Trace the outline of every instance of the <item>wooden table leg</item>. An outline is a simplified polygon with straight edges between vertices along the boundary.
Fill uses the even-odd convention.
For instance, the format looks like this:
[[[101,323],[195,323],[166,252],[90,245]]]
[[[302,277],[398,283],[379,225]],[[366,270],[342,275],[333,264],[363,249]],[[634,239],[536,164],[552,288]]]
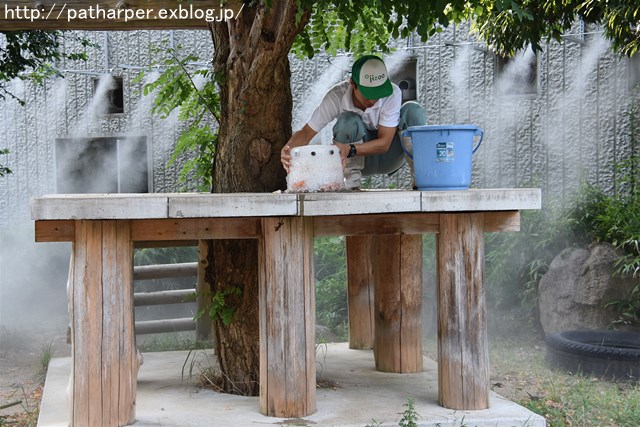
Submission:
[[[372,236],[347,236],[346,241],[348,296],[349,345],[350,349],[372,349],[374,341],[374,288],[372,266],[371,262]]]
[[[442,406],[452,409],[485,409],[489,407],[489,361],[487,337],[486,310],[484,279],[484,214],[480,213],[440,214],[440,231],[437,237],[437,256],[438,284],[437,289],[438,311],[438,355],[439,399]]]
[[[401,373],[420,372],[423,368],[421,315],[422,299],[422,235],[378,235],[373,238],[373,265],[375,288],[374,292],[375,316],[375,331],[374,352],[376,367],[379,371]]]
[[[316,409],[315,328],[315,295],[314,284],[313,219],[301,217],[269,217],[262,219],[262,237],[259,247],[260,291],[259,299],[260,333],[260,411],[265,415],[280,417],[302,417],[314,413]]]
[[[73,249],[72,278],[69,291],[72,327],[72,344],[71,419],[71,426],[120,426],[131,424],[135,418],[135,405],[138,362],[135,341],[133,303],[133,252],[128,221],[91,221],[81,220],[75,222],[75,238]]]

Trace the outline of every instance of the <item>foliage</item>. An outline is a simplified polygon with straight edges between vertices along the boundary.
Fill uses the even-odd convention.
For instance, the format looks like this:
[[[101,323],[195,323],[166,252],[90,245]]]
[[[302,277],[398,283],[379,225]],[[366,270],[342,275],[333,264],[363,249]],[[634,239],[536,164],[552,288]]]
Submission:
[[[590,213],[582,216],[590,237],[595,241],[604,241],[612,243],[620,250],[621,254],[615,265],[617,275],[624,277],[640,278],[640,194],[639,187],[636,186],[616,195],[608,195],[600,190],[593,188],[586,190],[583,202],[584,206],[583,210]],[[619,313],[619,319],[615,324],[640,325],[640,280],[626,299],[611,301],[607,306]],[[632,158],[622,163],[628,166],[630,162],[638,164],[638,158]]]
[[[522,213],[521,232],[513,235],[506,233],[486,234],[486,277],[488,305],[509,316],[509,321],[526,320],[530,326],[537,327],[537,290],[539,281],[546,271],[554,257],[564,249],[573,245],[586,245],[594,242],[608,242],[620,249],[622,255],[616,263],[616,273],[622,276],[639,276],[640,252],[637,244],[640,239],[640,197],[627,194],[607,195],[598,187],[584,185],[568,209],[548,208],[542,211],[526,211]],[[608,306],[620,314],[620,323],[640,325],[640,284],[633,291],[626,300],[611,301]]]
[[[521,215],[521,231],[517,233],[486,233],[486,282],[488,306],[493,308],[495,315],[499,313],[506,318],[504,323],[513,326],[522,321],[534,329],[538,326],[537,295],[538,282],[547,270],[554,257],[565,248],[582,240],[581,234],[575,232],[570,217],[559,208],[548,208],[541,211],[524,211]]]
[[[7,83],[14,79],[30,80],[40,84],[47,78],[58,73],[52,66],[53,62],[64,58],[72,60],[86,60],[87,56],[85,52],[75,53],[61,53],[59,49],[61,38],[66,37],[72,37],[80,41],[81,45],[85,48],[91,45],[88,40],[60,32],[52,32],[36,30],[34,31],[0,32],[0,100],[4,100],[8,97],[14,99],[24,106],[24,100],[19,98],[7,88]],[[0,178],[12,172],[9,168],[0,163]],[[8,154],[8,150],[0,148],[0,155]]]
[[[391,36],[386,27],[386,23],[376,9],[366,9],[362,11],[362,16],[354,15],[344,16],[339,5],[328,5],[325,10],[320,10],[321,4],[315,4],[313,16],[310,22],[302,31],[296,39],[291,51],[298,56],[311,58],[317,53],[322,51],[330,55],[337,55],[342,49],[359,53],[379,51],[388,52],[388,46]]]
[[[315,259],[316,316],[319,323],[329,328],[342,342],[348,338],[347,280],[346,267],[346,253],[344,240],[341,236],[316,238],[314,246]]]
[[[4,176],[12,173],[11,169],[1,164],[0,165],[0,177],[2,177]],[[9,151],[8,149],[0,149],[0,155],[6,155],[10,152]]]
[[[622,254],[615,264],[617,276],[640,279],[640,143],[637,139],[637,107],[633,106],[629,111],[631,156],[615,165],[616,181],[616,192],[612,194],[606,194],[599,189],[591,187],[586,188],[581,199],[577,205],[582,207],[574,212],[576,223],[582,224],[584,230],[593,241],[602,241],[609,242],[618,248]],[[626,299],[612,301],[607,305],[619,314],[619,319],[615,324],[640,325],[640,280],[637,284]]]
[[[165,119],[177,110],[178,119],[186,124],[186,128],[177,138],[176,147],[166,166],[171,167],[182,155],[189,156],[180,172],[179,183],[187,184],[190,174],[194,176],[199,191],[210,192],[212,183],[214,159],[218,135],[212,124],[218,125],[220,116],[220,101],[212,71],[208,68],[194,67],[200,59],[191,53],[180,58],[179,53],[183,51],[182,46],[166,49],[166,56],[160,62],[138,76],[135,81],[142,81],[147,76],[152,76],[153,68],[160,67],[162,71],[155,80],[144,85],[143,92],[145,96],[154,94],[154,105],[151,112]]]
[[[39,360],[39,367],[40,373],[45,374],[47,371],[50,362],[54,355],[54,351],[53,342],[50,340],[45,340],[42,344],[40,351]]]
[[[63,59],[76,60],[87,60],[86,52],[77,52],[65,53],[60,50],[61,41],[66,37],[78,40],[83,48],[94,46],[91,42],[72,33],[56,31],[48,31],[34,30],[30,31],[0,32],[0,99],[4,99],[8,96],[15,99],[24,105],[24,100],[19,99],[7,89],[6,83],[16,78],[23,80],[31,80],[41,84],[46,78],[60,74],[53,66],[53,62]]]
[[[637,2],[629,0],[617,2],[600,2],[593,0],[571,0],[560,2],[529,0],[482,0],[439,2],[420,2],[409,0],[389,0],[382,2],[375,0],[367,0],[339,2],[328,0],[321,1],[299,0],[299,20],[307,9],[312,11],[310,22],[299,35],[293,48],[294,53],[311,57],[317,52],[324,51],[332,55],[343,49],[357,54],[376,51],[387,52],[390,38],[408,38],[413,31],[424,41],[442,31],[443,27],[467,20],[472,21],[474,31],[495,50],[503,54],[511,54],[530,45],[536,50],[540,50],[546,39],[560,40],[578,19],[586,23],[601,24],[604,29],[604,34],[611,42],[614,50],[630,56],[640,49],[640,7]]]
[[[460,22],[467,17],[466,2],[458,0],[445,3],[441,2],[421,2],[409,0],[392,0],[381,2],[376,0],[342,1],[326,0],[322,1],[302,0],[298,2],[300,9],[297,15],[302,16],[305,10],[311,10],[311,18],[308,25],[303,28],[293,45],[292,52],[300,56],[313,57],[318,51],[334,55],[341,51],[350,51],[357,55],[374,52],[389,52],[390,39],[409,38],[414,32],[424,41],[441,31],[452,22]]]
[[[409,398],[407,402],[403,406],[405,409],[402,414],[402,416],[399,422],[399,427],[417,427],[417,422],[421,416],[415,411],[415,401],[413,398]]]
[[[640,49],[640,32],[637,27],[640,23],[640,4],[633,0],[627,0],[612,2],[605,2],[594,0],[567,0],[560,2],[529,0],[479,0],[469,2],[468,7],[469,14],[473,19],[473,28],[486,42],[499,52],[509,54],[530,44],[534,50],[541,50],[541,45],[547,37],[559,41],[565,32],[569,31],[578,19],[590,24],[601,24],[604,30],[604,36],[612,42],[612,47],[615,51],[631,56]]]
[[[609,242],[621,250],[623,254],[616,264],[616,273],[622,276],[640,277],[640,192],[608,195],[601,190],[593,187],[587,187],[578,203],[578,208],[573,212],[581,214],[573,218],[577,226],[584,230],[593,241],[603,242]]]
[[[210,309],[209,315],[211,319],[220,319],[223,323],[226,326],[230,324],[232,320],[234,312],[234,307],[228,304],[228,298],[235,296],[242,296],[242,289],[238,287],[231,287],[216,291],[211,297],[212,301],[212,305]]]
[[[548,426],[552,427],[569,426],[613,426],[636,427],[640,414],[640,385],[629,382],[617,382],[597,377],[550,368],[545,361],[546,350],[544,341],[520,335],[512,339],[489,339],[489,355],[491,362],[491,389],[504,397],[523,406],[544,417]]]

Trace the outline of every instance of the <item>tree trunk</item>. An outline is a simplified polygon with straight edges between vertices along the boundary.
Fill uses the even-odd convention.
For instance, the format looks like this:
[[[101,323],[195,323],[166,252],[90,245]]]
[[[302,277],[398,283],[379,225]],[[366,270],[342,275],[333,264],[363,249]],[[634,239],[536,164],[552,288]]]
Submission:
[[[285,172],[280,163],[280,151],[291,135],[292,102],[288,54],[294,39],[308,21],[309,13],[304,14],[300,22],[296,22],[296,0],[275,1],[269,12],[262,5],[245,7],[238,19],[212,24],[211,29],[215,49],[214,58],[214,70],[219,81],[222,108],[218,144],[213,169],[213,193],[241,192],[270,192],[285,188]],[[257,242],[253,240],[210,241],[208,279],[213,293],[220,292],[225,296],[225,304],[233,309],[233,316],[229,325],[225,325],[218,316],[214,321],[217,357],[222,373],[222,387],[226,392],[253,395],[259,394],[259,351]]]

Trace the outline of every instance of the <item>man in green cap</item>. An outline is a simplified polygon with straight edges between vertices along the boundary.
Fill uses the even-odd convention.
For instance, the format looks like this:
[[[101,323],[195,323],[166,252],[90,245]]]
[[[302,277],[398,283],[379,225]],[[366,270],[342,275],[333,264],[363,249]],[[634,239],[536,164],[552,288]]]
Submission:
[[[361,177],[379,174],[389,174],[395,172],[404,164],[405,160],[400,133],[408,127],[426,124],[426,116],[423,108],[415,102],[408,102],[402,105],[402,93],[399,87],[391,82],[385,65],[382,59],[374,55],[365,55],[356,60],[352,67],[351,78],[336,85],[330,89],[303,128],[295,132],[281,151],[281,162],[288,173],[291,159],[290,148],[308,144],[317,133],[333,120],[337,119],[333,129],[333,140],[340,150],[341,156],[345,163],[345,186],[350,189],[359,189]]]

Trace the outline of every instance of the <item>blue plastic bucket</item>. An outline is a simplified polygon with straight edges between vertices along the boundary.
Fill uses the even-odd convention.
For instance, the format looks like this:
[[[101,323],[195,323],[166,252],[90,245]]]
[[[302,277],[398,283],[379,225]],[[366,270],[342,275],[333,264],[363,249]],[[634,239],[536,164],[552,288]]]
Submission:
[[[472,156],[481,144],[483,136],[483,130],[476,125],[437,125],[433,126],[411,126],[402,134],[412,138],[412,156],[414,163],[414,173],[418,190],[461,190],[468,189],[471,183],[472,165]],[[474,147],[474,140],[476,136],[480,137]]]

